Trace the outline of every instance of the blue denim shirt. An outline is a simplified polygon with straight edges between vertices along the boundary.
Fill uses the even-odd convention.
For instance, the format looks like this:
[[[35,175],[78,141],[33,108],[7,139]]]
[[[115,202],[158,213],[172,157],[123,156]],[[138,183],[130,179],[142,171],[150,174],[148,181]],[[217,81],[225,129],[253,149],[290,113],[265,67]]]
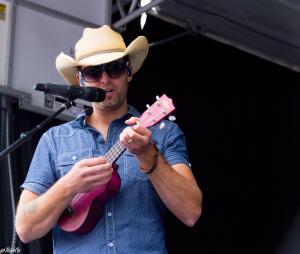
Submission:
[[[105,204],[102,215],[94,229],[86,234],[77,234],[63,231],[59,226],[55,226],[52,232],[54,253],[119,253],[133,254],[131,253],[159,254],[166,253],[163,219],[166,209],[156,192],[147,175],[140,171],[140,166],[134,155],[126,151],[116,161],[119,166],[118,172],[121,178],[121,187],[119,192]],[[113,121],[109,126],[106,142],[98,131],[85,123],[86,110],[79,114],[75,120],[50,129],[42,135],[32,160],[26,180],[21,187],[40,195],[48,190],[57,180],[68,172],[76,162],[82,159],[103,155],[118,141],[121,131],[126,127],[125,120],[132,116],[140,115],[134,107],[129,106],[129,111],[121,118]],[[160,130],[157,126],[151,127],[153,140],[170,165],[181,163],[188,164],[188,158],[184,135],[177,125],[169,121],[164,120],[166,126]]]

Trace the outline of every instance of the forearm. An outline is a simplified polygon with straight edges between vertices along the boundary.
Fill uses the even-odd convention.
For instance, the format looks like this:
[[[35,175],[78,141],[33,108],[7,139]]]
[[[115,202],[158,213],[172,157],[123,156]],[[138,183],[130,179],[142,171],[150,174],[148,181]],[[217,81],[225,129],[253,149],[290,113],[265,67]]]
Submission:
[[[58,219],[63,212],[67,205],[71,202],[73,195],[65,185],[62,180],[58,180],[50,189],[40,196],[37,197],[30,200],[29,196],[25,197],[21,197],[17,212],[16,219],[16,229],[19,236],[23,242],[29,242],[36,239],[41,237],[48,233],[56,224]]]
[[[158,163],[155,169],[152,173],[148,175],[158,194],[164,203],[173,214],[184,223],[189,226],[193,226],[196,222],[201,214],[202,200],[202,195],[201,191],[196,182],[190,170],[186,165],[182,164],[178,164],[171,167],[165,160],[161,154],[159,154]],[[143,168],[147,168],[151,167],[152,160],[150,159],[154,156],[145,156],[144,158],[140,158]]]
[[[173,214],[184,223],[189,226],[193,226],[196,222],[200,216],[201,212],[202,202],[202,194],[200,190],[195,182],[181,175],[172,168],[166,163],[158,163],[157,168],[149,177],[155,188],[160,197],[164,203]],[[160,160],[164,160],[161,157]]]

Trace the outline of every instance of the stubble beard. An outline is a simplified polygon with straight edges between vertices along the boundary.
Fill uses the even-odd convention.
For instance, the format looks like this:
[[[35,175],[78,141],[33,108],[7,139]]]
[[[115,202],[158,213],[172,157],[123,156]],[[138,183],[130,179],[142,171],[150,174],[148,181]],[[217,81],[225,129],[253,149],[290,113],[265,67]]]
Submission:
[[[105,100],[101,102],[96,103],[94,104],[97,110],[104,111],[113,111],[118,109],[124,104],[122,103],[126,103],[126,94],[123,98],[119,97],[113,99]]]

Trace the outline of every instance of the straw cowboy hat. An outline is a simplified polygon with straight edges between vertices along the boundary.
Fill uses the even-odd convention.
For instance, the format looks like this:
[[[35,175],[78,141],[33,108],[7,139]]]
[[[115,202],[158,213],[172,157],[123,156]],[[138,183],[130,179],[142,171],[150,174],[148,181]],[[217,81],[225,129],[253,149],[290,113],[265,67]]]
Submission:
[[[148,42],[145,36],[139,36],[126,47],[125,43],[121,35],[106,25],[99,28],[84,28],[83,35],[79,41],[75,44],[75,59],[61,52],[56,59],[56,67],[58,71],[67,83],[73,85],[78,84],[76,78],[77,66],[92,66],[107,63],[128,56],[132,70],[132,73],[136,73],[142,65],[149,51]]]

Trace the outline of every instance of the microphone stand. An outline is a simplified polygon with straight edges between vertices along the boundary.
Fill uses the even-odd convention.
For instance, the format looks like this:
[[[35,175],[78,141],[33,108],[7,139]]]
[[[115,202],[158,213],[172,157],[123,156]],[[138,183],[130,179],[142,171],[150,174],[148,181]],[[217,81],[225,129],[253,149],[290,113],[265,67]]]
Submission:
[[[65,110],[70,108],[73,104],[73,100],[70,100],[61,105],[61,108],[57,110],[54,114],[49,116],[49,117],[39,124],[36,127],[29,131],[21,133],[20,138],[13,143],[0,153],[0,161],[9,153],[15,150],[22,144],[30,139],[34,134],[40,130],[47,124],[54,119],[54,118]]]

